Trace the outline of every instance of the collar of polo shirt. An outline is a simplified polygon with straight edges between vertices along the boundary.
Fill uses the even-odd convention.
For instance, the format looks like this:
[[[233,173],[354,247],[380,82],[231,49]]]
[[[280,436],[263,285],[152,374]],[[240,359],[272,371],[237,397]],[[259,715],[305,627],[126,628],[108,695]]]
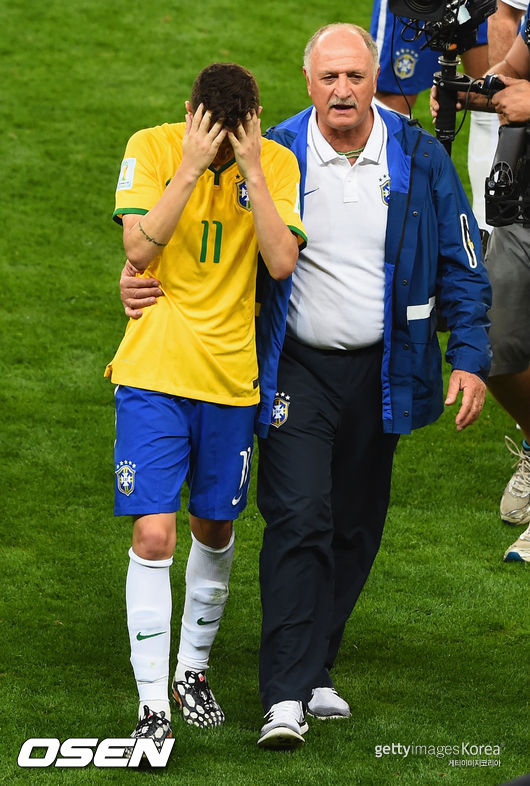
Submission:
[[[356,165],[363,162],[370,163],[379,163],[382,155],[385,135],[384,134],[383,121],[374,102],[372,108],[374,115],[374,121],[371,133],[360,156],[356,160]],[[333,161],[347,161],[344,156],[339,154],[330,144],[325,138],[318,127],[315,108],[314,107],[310,117],[308,131],[312,147],[321,165],[327,164]]]

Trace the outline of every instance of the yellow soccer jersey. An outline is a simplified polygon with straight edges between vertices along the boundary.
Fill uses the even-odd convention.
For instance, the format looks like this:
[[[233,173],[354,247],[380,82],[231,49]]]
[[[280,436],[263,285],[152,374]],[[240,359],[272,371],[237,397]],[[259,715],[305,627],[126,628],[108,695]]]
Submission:
[[[170,241],[142,275],[157,277],[165,294],[154,306],[145,309],[140,320],[130,320],[123,339],[106,372],[113,382],[211,402],[232,405],[251,405],[259,402],[258,375],[254,328],[256,279],[258,247],[245,181],[233,159],[217,171],[210,167],[199,179]],[[163,125],[137,132],[128,143],[118,182],[114,217],[119,223],[125,213],[145,214],[156,204],[181,162],[185,123]],[[262,166],[269,189],[279,214],[304,243],[306,237],[299,213],[299,173],[297,161],[292,152],[272,141],[262,139]]]

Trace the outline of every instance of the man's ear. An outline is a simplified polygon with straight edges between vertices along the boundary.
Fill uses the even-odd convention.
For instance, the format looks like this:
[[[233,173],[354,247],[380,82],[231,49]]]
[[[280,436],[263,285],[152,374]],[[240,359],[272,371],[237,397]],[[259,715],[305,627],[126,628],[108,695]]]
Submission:
[[[307,70],[304,66],[303,71],[306,82],[308,95],[311,96],[310,78],[309,77]]]

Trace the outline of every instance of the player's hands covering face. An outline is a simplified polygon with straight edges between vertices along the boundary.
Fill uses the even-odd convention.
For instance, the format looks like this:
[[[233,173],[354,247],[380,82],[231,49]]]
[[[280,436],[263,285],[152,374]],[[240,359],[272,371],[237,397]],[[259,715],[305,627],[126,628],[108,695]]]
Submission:
[[[261,148],[262,144],[261,125],[259,115],[262,111],[260,106],[258,112],[253,111],[248,113],[244,124],[240,123],[235,132],[228,131],[228,138],[232,146],[241,175],[246,179],[251,179],[253,175],[261,174]]]
[[[185,171],[189,171],[192,177],[198,179],[213,161],[227,133],[226,129],[223,129],[222,122],[218,121],[211,126],[211,111],[205,111],[202,102],[192,115],[190,102],[186,102],[187,113],[186,118],[186,128],[183,139],[183,156],[181,166]]]

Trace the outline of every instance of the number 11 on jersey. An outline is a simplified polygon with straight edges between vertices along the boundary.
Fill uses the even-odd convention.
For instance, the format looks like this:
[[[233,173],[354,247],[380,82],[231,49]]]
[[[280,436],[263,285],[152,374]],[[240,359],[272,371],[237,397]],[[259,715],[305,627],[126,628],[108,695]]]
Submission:
[[[222,222],[213,220],[211,223],[215,226],[215,234],[213,258],[213,263],[219,263],[221,254],[222,232],[223,231]],[[210,222],[205,220],[201,222],[203,225],[203,231],[201,245],[200,262],[202,263],[206,262],[208,247],[209,232]]]

